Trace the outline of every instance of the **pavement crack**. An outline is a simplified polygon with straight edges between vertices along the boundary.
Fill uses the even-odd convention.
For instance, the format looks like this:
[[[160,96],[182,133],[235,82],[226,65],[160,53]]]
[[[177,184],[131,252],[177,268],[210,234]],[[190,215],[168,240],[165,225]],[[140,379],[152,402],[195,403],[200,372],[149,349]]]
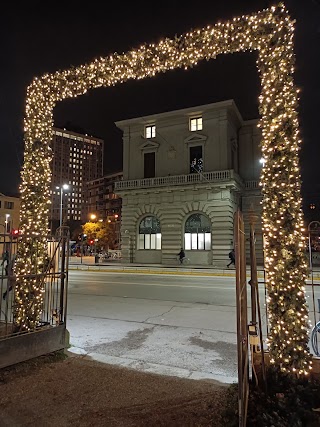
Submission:
[[[146,320],[145,318],[144,322],[148,322],[151,319],[160,317],[165,315],[166,314],[170,313],[171,310],[177,306],[173,305],[170,309],[160,314],[155,315],[153,316],[149,316]]]

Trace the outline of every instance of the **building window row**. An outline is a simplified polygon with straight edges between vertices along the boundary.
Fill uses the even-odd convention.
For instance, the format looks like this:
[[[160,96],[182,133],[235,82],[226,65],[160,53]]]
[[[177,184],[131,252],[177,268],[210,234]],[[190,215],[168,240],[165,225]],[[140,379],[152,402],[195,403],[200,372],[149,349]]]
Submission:
[[[203,172],[203,145],[199,145],[195,146],[189,146],[189,173],[199,173]],[[154,178],[156,175],[156,154],[153,150],[153,152],[148,152],[144,153],[144,178]]]
[[[211,223],[208,217],[199,213],[191,215],[186,221],[184,229],[184,246],[185,250],[211,250]],[[161,250],[161,228],[159,219],[154,216],[148,216],[143,218],[139,225],[138,249],[143,250]]]
[[[139,236],[138,247],[139,249],[156,250],[161,250],[161,232],[160,223],[159,219],[154,216],[148,216],[143,219],[140,223],[139,228]]]
[[[14,209],[14,202],[9,201],[5,201],[4,204],[4,208],[7,209]]]
[[[189,128],[190,132],[199,131],[203,129],[203,121],[202,116],[197,116],[199,117],[194,117],[189,119]],[[153,123],[152,125],[146,125],[144,135],[146,139],[156,138],[156,127]]]

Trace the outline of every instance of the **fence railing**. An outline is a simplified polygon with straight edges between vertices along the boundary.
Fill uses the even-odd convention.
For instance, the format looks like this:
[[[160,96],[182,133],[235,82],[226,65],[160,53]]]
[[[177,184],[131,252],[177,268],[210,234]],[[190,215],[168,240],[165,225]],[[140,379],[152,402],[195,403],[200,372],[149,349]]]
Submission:
[[[35,278],[40,285],[42,292],[42,303],[40,319],[38,320],[36,329],[61,325],[66,323],[66,309],[68,277],[68,262],[69,232],[68,227],[62,227],[58,235],[53,238],[48,239],[47,254],[47,265],[40,274],[22,276],[29,280]],[[19,283],[19,277],[15,276],[14,266],[15,256],[19,250],[19,246],[24,244],[23,237],[19,237],[15,240],[8,234],[0,234],[0,255],[2,255],[2,260],[0,266],[0,340],[2,340],[20,333],[15,323],[16,283]],[[36,252],[33,257],[33,262],[38,263]]]
[[[211,183],[227,181],[232,179],[236,181],[240,184],[243,184],[241,178],[232,170],[222,170],[224,171],[219,171],[187,174],[185,175],[180,175],[150,178],[138,179],[123,181],[119,181],[115,183],[115,190],[122,190],[136,188],[143,188],[154,187],[182,185],[197,183],[203,183],[207,182]]]
[[[250,180],[252,181],[247,181],[245,182],[245,186],[246,190],[249,190],[260,189],[260,185],[258,180]]]

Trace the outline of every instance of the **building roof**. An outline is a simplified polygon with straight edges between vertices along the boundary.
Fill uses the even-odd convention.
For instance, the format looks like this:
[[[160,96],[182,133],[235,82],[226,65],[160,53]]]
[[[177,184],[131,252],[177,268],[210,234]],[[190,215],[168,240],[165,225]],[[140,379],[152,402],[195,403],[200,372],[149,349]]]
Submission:
[[[242,123],[244,122],[242,117],[233,99],[222,101],[214,103],[191,107],[183,109],[169,111],[141,117],[133,118],[115,122],[116,126],[122,129],[127,126],[131,124],[138,124],[140,123],[144,125],[149,122],[151,123],[162,118],[178,116],[182,116],[201,114],[205,111],[211,110],[228,109],[233,111],[236,115],[239,121]]]

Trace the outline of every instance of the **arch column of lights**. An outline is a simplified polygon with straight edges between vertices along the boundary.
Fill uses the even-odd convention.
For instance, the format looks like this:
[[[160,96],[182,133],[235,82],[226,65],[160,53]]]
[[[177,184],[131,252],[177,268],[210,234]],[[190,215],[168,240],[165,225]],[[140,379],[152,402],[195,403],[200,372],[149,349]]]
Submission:
[[[26,239],[20,250],[16,269],[19,277],[16,288],[15,323],[22,330],[32,330],[37,324],[42,310],[42,289],[30,278],[21,279],[23,274],[37,273],[42,266],[31,264],[33,246],[27,242],[35,238],[45,258],[49,211],[51,174],[50,169],[51,151],[49,144],[52,138],[53,110],[57,102],[82,95],[91,89],[111,86],[133,79],[143,79],[173,69],[194,67],[199,61],[214,59],[217,55],[243,51],[258,51],[257,67],[261,80],[261,94],[259,98],[260,124],[263,136],[261,146],[265,163],[261,177],[263,200],[263,226],[265,241],[265,263],[269,301],[268,306],[270,329],[268,340],[271,361],[283,371],[307,375],[311,368],[311,356],[307,347],[309,323],[304,290],[307,268],[303,252],[304,244],[300,189],[301,185],[298,155],[300,147],[297,111],[298,92],[293,82],[294,62],[293,39],[295,25],[283,3],[253,14],[235,18],[229,21],[189,32],[173,39],[165,39],[156,44],[143,45],[124,54],[115,53],[107,57],[98,59],[88,64],[35,78],[27,90],[25,121],[25,151],[21,189],[21,229]]]

